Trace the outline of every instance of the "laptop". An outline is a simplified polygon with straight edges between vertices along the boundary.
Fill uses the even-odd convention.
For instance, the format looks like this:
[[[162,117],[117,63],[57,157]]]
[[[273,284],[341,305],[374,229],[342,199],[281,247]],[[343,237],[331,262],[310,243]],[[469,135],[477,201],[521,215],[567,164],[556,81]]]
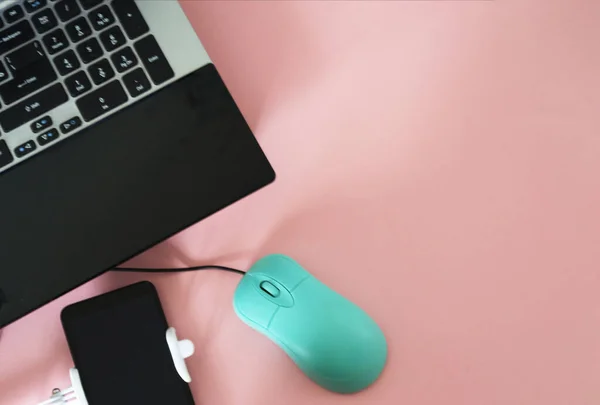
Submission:
[[[178,2],[165,0],[0,0],[0,324],[1,328],[185,228],[274,181],[275,174]]]

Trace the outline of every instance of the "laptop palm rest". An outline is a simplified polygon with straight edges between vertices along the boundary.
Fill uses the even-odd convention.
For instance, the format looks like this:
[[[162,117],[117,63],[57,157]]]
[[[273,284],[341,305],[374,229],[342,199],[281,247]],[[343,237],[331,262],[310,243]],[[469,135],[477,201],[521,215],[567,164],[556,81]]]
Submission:
[[[0,309],[0,328],[159,242],[273,181],[275,174],[214,67],[207,65],[155,94],[88,129],[0,175],[0,287],[5,302]]]

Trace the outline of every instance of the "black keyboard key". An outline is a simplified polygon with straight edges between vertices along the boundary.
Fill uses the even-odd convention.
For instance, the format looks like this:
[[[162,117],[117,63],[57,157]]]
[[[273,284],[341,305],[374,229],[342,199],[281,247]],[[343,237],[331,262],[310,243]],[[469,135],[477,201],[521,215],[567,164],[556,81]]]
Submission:
[[[59,132],[54,128],[43,133],[37,137],[37,141],[41,147],[42,146],[46,145],[49,143],[54,141],[60,137]]]
[[[56,65],[57,69],[62,76],[67,75],[75,71],[80,67],[80,63],[74,51],[73,50],[69,50],[59,55],[54,58],[54,64]]]
[[[6,104],[12,103],[42,88],[56,80],[57,76],[49,61],[44,54],[40,43],[35,41],[6,56],[9,69],[13,71],[13,80],[10,81],[0,86],[0,95]]]
[[[30,126],[33,133],[37,133],[49,127],[53,124],[52,120],[50,116],[45,116],[41,118],[40,118],[33,122]]]
[[[64,134],[71,132],[82,125],[82,120],[78,117],[72,117],[72,118],[64,122],[60,125],[61,132]]]
[[[3,54],[21,45],[34,38],[35,34],[30,24],[27,20],[23,20],[1,31],[0,32],[0,54]]]
[[[134,0],[114,0],[111,4],[128,37],[134,39],[148,32],[149,28],[138,8]]]
[[[139,56],[146,68],[154,84],[158,85],[174,77],[174,73],[170,65],[166,59],[154,36],[150,35],[138,41],[134,46]]]
[[[44,90],[33,95],[21,102],[0,112],[0,125],[6,133],[44,114],[69,100],[68,96],[63,87],[59,82]]]
[[[111,55],[111,59],[117,71],[121,73],[126,71],[138,64],[138,60],[132,49],[129,46],[118,51]]]
[[[82,6],[85,10],[88,10],[102,3],[103,0],[79,0]]]
[[[103,51],[97,39],[91,38],[77,46],[77,51],[83,63],[89,63],[96,59],[97,59],[103,55]]]
[[[49,54],[55,54],[67,48],[69,44],[67,37],[62,29],[57,29],[46,35],[42,39],[43,42]]]
[[[103,44],[106,51],[110,52],[125,44],[126,43],[126,39],[120,27],[118,26],[114,26],[100,34],[100,39]]]
[[[30,140],[21,145],[16,148],[15,148],[14,152],[17,157],[22,157],[34,151],[37,147],[34,141]]]
[[[80,71],[65,79],[65,84],[69,92],[72,97],[77,97],[86,92],[92,89],[92,85],[89,79],[84,71]]]
[[[29,68],[25,69],[21,72],[19,78],[16,78],[0,86],[0,94],[5,104],[11,104],[25,97],[55,81],[57,77],[49,61],[46,60],[36,64]]]
[[[122,79],[129,93],[132,97],[136,97],[150,90],[151,85],[142,68],[138,68],[133,71],[125,75],[124,75]]]
[[[75,0],[63,0],[55,4],[54,8],[59,18],[63,23],[75,17],[81,13],[81,9]]]
[[[9,77],[8,73],[1,61],[0,64],[0,83],[1,83],[8,79]]]
[[[54,28],[58,25],[58,21],[56,17],[50,8],[47,8],[32,16],[32,21],[37,31],[41,34],[49,31]]]
[[[102,87],[77,100],[76,103],[85,121],[90,121],[98,117],[127,102],[128,97],[119,81],[113,79],[113,81]]]
[[[30,66],[30,65],[46,59],[41,45],[38,41],[34,41],[7,55],[5,58],[6,63],[15,76],[19,76],[18,72]]]
[[[88,68],[88,71],[91,77],[93,82],[97,85],[103,84],[115,76],[115,73],[107,59],[103,59]]]
[[[66,30],[72,42],[77,42],[82,40],[92,34],[92,29],[87,21],[84,17],[80,17],[66,25]]]
[[[5,141],[4,140],[0,140],[0,168],[5,166],[13,162],[14,158],[11,153]]]
[[[3,14],[5,19],[7,23],[11,24],[22,18],[24,16],[24,12],[22,7],[17,4],[12,6],[5,10]]]
[[[104,5],[92,11],[87,15],[93,27],[97,32],[109,26],[115,22],[115,18],[107,5]]]
[[[27,11],[27,12],[32,13],[42,8],[47,4],[47,0],[25,0],[24,2],[24,6]]]

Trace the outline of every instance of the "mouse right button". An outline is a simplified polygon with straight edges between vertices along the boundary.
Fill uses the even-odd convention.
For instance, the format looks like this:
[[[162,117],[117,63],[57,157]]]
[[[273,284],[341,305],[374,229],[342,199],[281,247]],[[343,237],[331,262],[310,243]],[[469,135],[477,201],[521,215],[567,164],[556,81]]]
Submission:
[[[273,255],[266,256],[257,261],[249,270],[247,274],[251,274],[259,276],[262,275],[267,277],[276,279],[281,285],[290,291],[294,289],[298,285],[309,276],[309,273],[296,262],[292,259],[286,256],[278,254],[271,254]]]

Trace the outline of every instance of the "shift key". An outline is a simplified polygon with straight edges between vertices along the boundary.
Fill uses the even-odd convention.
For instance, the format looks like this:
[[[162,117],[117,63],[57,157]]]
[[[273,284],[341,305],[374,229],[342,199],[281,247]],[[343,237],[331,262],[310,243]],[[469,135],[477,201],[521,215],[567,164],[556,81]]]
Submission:
[[[68,101],[68,97],[61,83],[58,83],[40,92],[1,112],[0,113],[0,125],[5,132],[11,131],[45,113]]]

